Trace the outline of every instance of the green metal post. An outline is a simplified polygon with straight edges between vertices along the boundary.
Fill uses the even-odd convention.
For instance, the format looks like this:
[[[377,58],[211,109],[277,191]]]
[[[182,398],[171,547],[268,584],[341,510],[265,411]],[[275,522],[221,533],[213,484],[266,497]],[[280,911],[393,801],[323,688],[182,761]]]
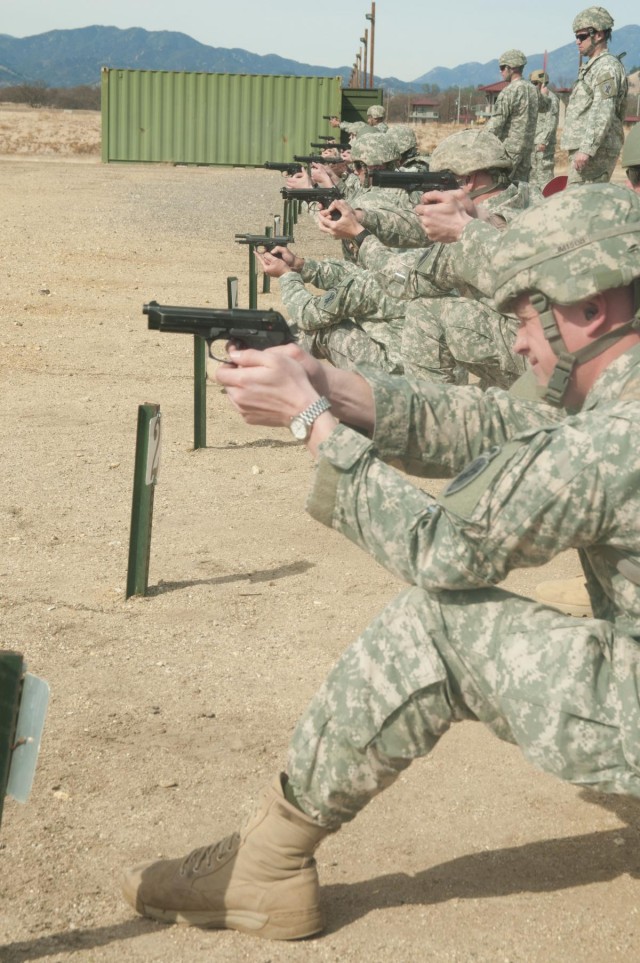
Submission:
[[[270,293],[270,276],[265,273],[263,275],[263,282],[262,293]],[[265,236],[269,237],[273,236],[272,228],[268,227],[265,227]]]
[[[0,654],[0,823],[2,818],[3,804],[7,788],[20,696],[24,667],[22,654],[4,649]]]
[[[138,417],[129,552],[126,597],[133,595],[146,595],[148,583],[154,492],[159,468],[161,435],[160,406],[156,404],[143,404],[138,407]]]
[[[249,253],[249,309],[257,309],[257,277],[256,260],[254,254],[255,247],[252,243],[248,245]]]
[[[233,276],[231,277],[227,277],[227,305],[230,310],[237,308],[238,296],[238,281],[237,277]]]
[[[207,353],[205,340],[198,336],[194,336],[194,450],[206,447],[206,362]]]

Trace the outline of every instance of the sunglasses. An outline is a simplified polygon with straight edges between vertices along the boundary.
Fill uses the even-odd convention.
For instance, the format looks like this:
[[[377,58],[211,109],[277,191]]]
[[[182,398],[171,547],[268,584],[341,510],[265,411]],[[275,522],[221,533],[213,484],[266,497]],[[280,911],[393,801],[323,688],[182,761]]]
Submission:
[[[594,35],[594,30],[589,31],[581,32],[575,34],[575,37],[578,42],[582,42]]]
[[[499,68],[500,71],[506,70],[507,69],[509,65],[500,65]]]

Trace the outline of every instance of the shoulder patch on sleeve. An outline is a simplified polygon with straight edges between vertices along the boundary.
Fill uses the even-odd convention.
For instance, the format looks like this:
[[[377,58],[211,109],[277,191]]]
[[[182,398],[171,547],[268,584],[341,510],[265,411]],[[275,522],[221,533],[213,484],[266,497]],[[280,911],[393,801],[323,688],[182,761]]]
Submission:
[[[611,73],[598,80],[598,89],[601,96],[606,99],[616,96],[618,89],[615,77]]]
[[[522,447],[527,445],[527,439],[508,442],[505,446],[494,446],[467,465],[459,475],[455,477],[443,491],[437,501],[446,509],[451,510],[464,518],[472,513],[481,497],[514,454]]]
[[[332,288],[319,298],[319,307],[325,312],[331,315],[336,316],[341,312],[343,299],[341,290],[337,288]]]

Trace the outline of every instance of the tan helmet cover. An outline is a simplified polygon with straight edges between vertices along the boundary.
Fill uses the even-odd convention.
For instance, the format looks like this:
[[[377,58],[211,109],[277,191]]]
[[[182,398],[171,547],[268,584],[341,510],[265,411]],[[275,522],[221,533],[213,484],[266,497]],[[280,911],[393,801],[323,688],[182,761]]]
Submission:
[[[527,59],[525,55],[521,50],[515,49],[510,49],[502,54],[499,59],[499,65],[505,65],[513,67],[523,67],[527,64]]]
[[[429,169],[435,172],[449,170],[457,175],[464,176],[480,170],[499,169],[511,171],[514,164],[509,157],[502,142],[492,133],[479,129],[467,129],[450,135],[434,149],[429,162]]]
[[[350,149],[351,159],[355,161],[359,161],[369,166],[377,166],[399,160],[400,152],[397,140],[391,135],[387,133],[363,132],[356,137]]]
[[[598,31],[605,31],[613,28],[614,21],[610,14],[605,8],[597,6],[592,6],[585,9],[575,16],[572,27],[574,33],[579,30],[592,28]]]
[[[532,83],[539,83],[542,85],[547,85],[549,82],[549,76],[543,69],[539,69],[531,72],[529,79]]]
[[[552,304],[571,305],[600,292],[629,284],[640,275],[640,196],[626,187],[609,184],[587,184],[577,190],[565,191],[554,195],[535,207],[524,210],[499,237],[493,259],[495,277],[494,300],[499,311],[506,311],[521,294],[539,292]]]

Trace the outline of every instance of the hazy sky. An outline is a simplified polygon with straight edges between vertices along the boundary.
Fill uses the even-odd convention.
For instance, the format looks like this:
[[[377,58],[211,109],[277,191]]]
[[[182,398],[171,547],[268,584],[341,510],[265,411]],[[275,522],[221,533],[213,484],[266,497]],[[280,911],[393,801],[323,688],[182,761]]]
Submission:
[[[275,0],[87,0],[0,0],[0,33],[22,38],[55,29],[70,29],[97,24],[125,28],[180,31],[205,44],[216,47],[241,48],[257,54],[275,54],[306,63],[332,67],[353,65],[365,28],[371,26],[364,15],[371,12],[371,0],[305,0],[291,4]],[[522,5],[515,0],[459,0],[447,3],[424,0],[377,0],[375,7],[375,74],[411,81],[437,66],[453,67],[469,61],[488,62],[506,49],[516,46],[531,54],[552,50],[573,40],[571,21],[583,4],[544,0]],[[618,27],[640,23],[640,5],[637,0],[617,0],[608,7]]]

